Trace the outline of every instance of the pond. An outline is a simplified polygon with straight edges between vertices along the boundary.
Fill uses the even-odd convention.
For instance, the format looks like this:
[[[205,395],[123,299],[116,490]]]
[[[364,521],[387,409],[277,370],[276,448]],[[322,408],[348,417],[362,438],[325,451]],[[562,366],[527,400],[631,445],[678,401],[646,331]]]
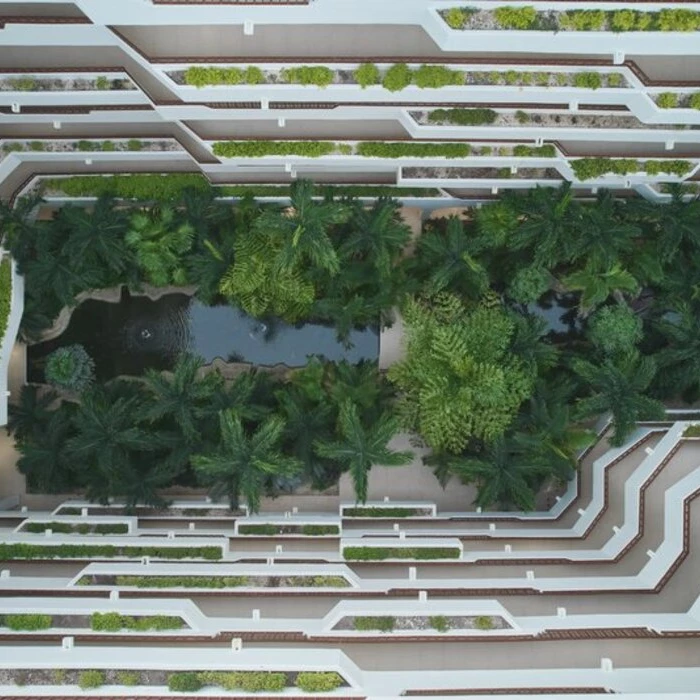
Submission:
[[[545,321],[548,334],[554,340],[575,340],[581,337],[583,329],[583,323],[578,314],[578,295],[572,293],[558,294],[550,290],[543,295],[536,303],[521,306],[522,310],[532,315],[539,317]]]
[[[83,302],[74,310],[66,330],[54,339],[28,347],[29,382],[42,382],[44,361],[49,353],[60,347],[77,343],[84,346],[95,362],[97,379],[105,380],[121,375],[142,375],[145,369],[170,370],[181,353],[188,352],[201,356],[207,364],[217,358],[230,362],[249,362],[255,365],[273,365],[281,363],[291,367],[305,366],[309,355],[321,355],[330,360],[345,359],[353,363],[366,359],[376,361],[379,353],[379,340],[377,328],[351,332],[346,344],[339,342],[334,327],[311,323],[292,325],[276,320],[257,320],[228,305],[208,306],[185,294],[179,293],[168,294],[155,301],[143,296],[132,295],[125,289],[118,303],[90,300]]]

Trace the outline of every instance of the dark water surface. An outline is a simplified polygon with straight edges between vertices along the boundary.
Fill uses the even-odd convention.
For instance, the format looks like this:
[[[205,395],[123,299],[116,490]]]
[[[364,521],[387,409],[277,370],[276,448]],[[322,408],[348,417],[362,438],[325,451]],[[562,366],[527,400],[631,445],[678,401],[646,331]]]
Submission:
[[[120,375],[141,375],[147,367],[159,370],[171,369],[182,352],[189,352],[203,357],[207,363],[217,358],[232,362],[250,362],[256,365],[271,365],[282,363],[290,367],[306,365],[308,355],[322,355],[330,360],[346,359],[354,363],[363,359],[378,360],[379,338],[377,329],[354,330],[349,337],[349,347],[338,341],[334,327],[309,323],[293,326],[277,320],[265,321],[251,318],[240,310],[227,305],[209,307],[184,294],[168,294],[155,301],[142,296],[131,296],[125,289],[119,303],[87,300],[75,309],[67,328],[58,338],[28,347],[29,382],[43,381],[44,357],[59,347],[78,343],[83,345],[95,362],[97,379],[104,380]]]

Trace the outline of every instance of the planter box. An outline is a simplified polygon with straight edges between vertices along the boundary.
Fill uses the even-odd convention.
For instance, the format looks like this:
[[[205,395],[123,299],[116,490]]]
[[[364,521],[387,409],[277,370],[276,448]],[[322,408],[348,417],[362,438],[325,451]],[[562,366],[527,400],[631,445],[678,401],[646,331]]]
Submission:
[[[384,501],[380,502],[369,502],[362,505],[352,504],[340,504],[340,518],[383,518],[387,519],[406,518],[433,518],[437,516],[437,507],[435,503],[427,502],[395,502]]]
[[[402,538],[367,538],[345,539],[341,541],[340,552],[342,557],[350,561],[390,561],[413,560],[427,561],[456,560],[461,559],[463,551],[462,542],[456,538],[427,539],[419,538],[410,539]]]
[[[290,517],[286,518],[245,518],[237,519],[235,523],[235,535],[240,536],[281,537],[339,537],[342,531],[340,518],[334,517],[310,519],[306,518],[302,519]]]

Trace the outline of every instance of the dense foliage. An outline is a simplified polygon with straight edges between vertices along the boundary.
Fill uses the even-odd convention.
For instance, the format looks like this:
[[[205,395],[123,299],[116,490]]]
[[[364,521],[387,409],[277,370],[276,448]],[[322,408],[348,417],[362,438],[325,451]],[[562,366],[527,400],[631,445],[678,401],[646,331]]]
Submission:
[[[46,360],[45,371],[46,381],[54,387],[79,392],[87,389],[94,380],[94,362],[82,345],[72,345],[59,348],[49,355]]]
[[[673,185],[667,205],[636,199],[617,200],[603,190],[592,203],[575,200],[569,187],[505,194],[499,201],[465,212],[462,218],[428,220],[411,256],[404,255],[411,236],[393,201],[382,197],[370,204],[320,193],[303,180],[292,186],[288,206],[262,205],[246,198],[235,207],[215,200],[211,189],[176,189],[159,204],[131,209],[101,197],[91,211],[75,206],[64,206],[51,221],[27,219],[32,201],[0,213],[8,246],[29,283],[23,333],[31,338],[82,292],[97,287],[188,282],[204,303],[231,303],[257,316],[329,321],[345,339],[353,328],[389,321],[396,306],[403,310],[407,336],[406,358],[392,367],[386,380],[373,363],[332,363],[317,359],[281,378],[253,371],[227,381],[215,371],[203,372],[199,359],[183,356],[171,374],[148,372],[142,381],[117,380],[87,387],[76,401],[27,386],[9,420],[21,454],[19,466],[33,488],[55,493],[81,487],[93,500],[124,499],[128,505],[163,505],[163,486],[203,484],[235,504],[240,497],[255,509],[263,496],[292,490],[302,483],[324,490],[349,471],[361,502],[367,495],[367,474],[372,464],[403,464],[410,456],[387,448],[399,425],[414,432],[433,451],[427,459],[444,485],[454,476],[477,487],[477,505],[531,509],[542,483],[569,480],[597,418],[611,416],[613,444],[622,444],[637,420],[662,416],[662,400],[698,400],[700,389],[700,201]]]

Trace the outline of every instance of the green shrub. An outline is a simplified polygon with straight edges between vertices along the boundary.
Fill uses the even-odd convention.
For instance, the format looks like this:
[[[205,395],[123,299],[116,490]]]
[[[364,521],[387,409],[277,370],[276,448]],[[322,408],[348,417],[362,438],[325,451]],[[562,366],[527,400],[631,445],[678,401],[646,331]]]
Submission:
[[[29,144],[29,150],[37,152],[46,150],[45,149],[45,145],[43,141],[31,141]]]
[[[88,388],[93,383],[95,365],[93,360],[82,345],[76,344],[59,348],[50,354],[46,359],[45,372],[45,378],[48,383],[56,387],[70,391],[81,392]]]
[[[510,298],[519,303],[527,304],[536,302],[549,288],[551,284],[551,274],[544,268],[532,265],[528,265],[520,269],[513,275],[507,288],[507,293]]]
[[[52,625],[52,616],[40,614],[13,614],[4,616],[4,625],[14,631],[33,631],[50,629]]]
[[[700,424],[694,424],[686,427],[683,433],[683,438],[695,438],[700,437]]]
[[[658,26],[661,31],[675,31],[684,32],[695,31],[700,28],[700,13],[691,10],[675,8],[676,9],[663,9],[658,14]]]
[[[333,82],[334,76],[334,71],[328,67],[318,66],[299,66],[281,70],[281,76],[283,81],[289,83],[305,85],[313,85],[324,88]]]
[[[405,142],[388,143],[378,142],[360,142],[356,149],[357,154],[365,157],[394,158],[415,157],[464,158],[470,154],[470,144],[460,143],[427,143]]]
[[[623,76],[618,73],[612,73],[607,75],[606,81],[607,87],[615,88],[620,87],[623,83]]]
[[[87,140],[81,140],[75,143],[75,147],[78,151],[85,152],[99,151],[100,147],[99,143]]]
[[[444,559],[460,559],[460,550],[452,547],[435,547],[431,548],[425,547],[408,548],[398,547],[364,547],[354,546],[343,548],[343,556],[346,560],[369,561],[376,561],[388,559],[410,559],[421,560]]]
[[[80,673],[78,677],[78,684],[80,688],[84,690],[97,688],[101,686],[105,683],[105,677],[103,672],[95,670],[88,670]]]
[[[318,141],[229,141],[213,143],[213,151],[215,155],[228,158],[241,157],[255,158],[272,155],[283,156],[295,155],[309,157],[319,157],[332,154],[336,149],[336,144],[332,142]]]
[[[7,327],[11,306],[12,288],[12,271],[10,258],[6,256],[0,263],[0,339],[4,338]]]
[[[557,73],[556,75],[556,79],[557,85],[562,86],[566,86],[569,82],[569,78],[567,74],[563,73]]]
[[[330,692],[343,685],[343,680],[336,672],[301,672],[296,675],[295,685],[302,690],[309,693],[320,692]]]
[[[431,627],[437,631],[441,633],[447,632],[450,628],[449,622],[446,616],[438,615],[440,616],[430,616],[429,621]]]
[[[62,685],[66,683],[67,674],[66,670],[62,669],[55,669],[52,673],[52,681],[54,685]]]
[[[494,110],[482,108],[476,109],[455,108],[453,109],[440,109],[432,110],[428,115],[428,121],[440,123],[445,122],[456,125],[465,126],[491,124],[495,121],[498,115]]]
[[[386,72],[383,78],[382,83],[383,87],[391,92],[395,92],[403,90],[411,84],[413,75],[409,67],[404,63],[398,63],[390,67]]]
[[[610,29],[614,32],[621,32],[634,31],[637,26],[637,15],[638,13],[633,10],[626,9],[614,11],[609,13],[608,18]]]
[[[574,86],[576,87],[596,90],[602,86],[602,78],[600,74],[596,72],[583,72],[574,74]]]
[[[529,146],[520,144],[513,147],[513,155],[517,157],[540,157],[549,158],[556,157],[556,150],[554,146],[550,144],[547,144],[539,147]]]
[[[690,96],[689,101],[689,107],[693,109],[700,110],[700,93],[695,93]]]
[[[353,619],[353,628],[357,631],[371,631],[375,630],[385,632],[392,632],[395,626],[395,618],[390,616],[358,616]]]
[[[534,82],[539,86],[549,86],[549,74],[540,72],[534,74]]]
[[[124,671],[120,671],[116,673],[116,677],[118,684],[125,686],[137,686],[140,682],[140,675],[135,672]]]
[[[661,108],[666,109],[670,109],[678,107],[678,94],[670,92],[665,92],[659,94],[656,101],[657,105]]]
[[[106,140],[101,143],[101,150],[104,152],[112,152],[116,151],[116,146],[114,142],[110,140]]]
[[[378,517],[395,518],[410,517],[418,515],[419,511],[415,508],[397,507],[388,507],[384,508],[380,507],[360,506],[362,507],[346,508],[342,511],[345,517],[364,517],[373,518]]]
[[[644,163],[643,167],[646,173],[650,175],[667,174],[681,176],[685,175],[693,168],[690,162],[682,160],[651,160]]]
[[[444,13],[443,17],[448,26],[454,29],[462,29],[466,21],[467,16],[461,8],[454,7],[449,9]]]
[[[521,74],[513,70],[509,70],[503,75],[506,85],[515,85],[519,81]]]
[[[668,174],[682,176],[688,173],[692,167],[690,161],[678,160],[661,160],[641,162],[634,159],[586,158],[573,160],[570,164],[578,179],[583,180],[595,178],[609,173],[620,175],[643,171],[650,175]]]
[[[127,151],[140,151],[143,149],[144,145],[142,141],[137,139],[130,139],[127,143]]]
[[[14,142],[10,143],[6,142],[2,144],[2,148],[3,152],[8,153],[17,152],[21,152],[25,150],[24,144],[18,142]]]
[[[413,74],[413,81],[415,85],[421,88],[440,88],[449,85],[464,85],[464,72],[453,70],[441,65],[425,64],[419,67]]]
[[[519,124],[524,124],[530,122],[530,116],[525,112],[521,110],[515,111],[515,117]]]
[[[261,84],[265,82],[265,75],[262,69],[258,67],[254,66],[249,66],[243,70],[243,83],[250,85],[254,85]]]
[[[37,82],[35,78],[29,77],[24,77],[20,78],[10,79],[9,82],[10,86],[16,91],[34,91],[37,87]]]
[[[265,524],[241,524],[238,529],[238,533],[242,535],[252,535],[275,536],[281,534],[284,527],[283,525]],[[303,525],[295,527],[299,534],[309,536],[335,535],[339,534],[339,528],[335,525]]]
[[[611,306],[605,306],[599,309],[587,320],[587,336],[595,346],[599,348],[607,355],[624,354],[637,345],[641,340],[643,335],[642,326],[642,320],[626,305],[618,305]]]
[[[606,12],[601,10],[575,10],[562,13],[559,17],[560,28],[577,31],[598,31],[603,29],[606,23],[607,17]]]
[[[105,76],[98,76],[95,81],[95,86],[97,90],[109,90],[111,86],[111,81]]]
[[[197,692],[204,686],[197,673],[189,672],[172,673],[168,678],[168,689],[172,692]]]
[[[354,72],[354,77],[357,83],[364,89],[369,86],[379,84],[381,77],[379,69],[375,64],[369,63],[362,63]]]
[[[477,616],[474,621],[474,627],[479,630],[484,630],[482,631],[490,630],[494,628],[494,623],[492,617],[488,616]]]
[[[250,525],[247,524],[238,526],[238,534],[243,535],[255,535],[274,536],[280,534],[280,526],[269,524],[252,524]]]
[[[90,624],[91,629],[95,631],[114,632],[120,631],[122,628],[122,617],[118,612],[98,613],[96,612],[91,615]]]
[[[502,28],[507,29],[526,30],[532,28],[535,23],[537,16],[535,8],[531,6],[519,7],[504,6],[494,9],[494,16],[497,23]]]
[[[226,672],[209,671],[196,674],[200,684],[221,687],[228,691],[243,690],[247,692],[258,692],[262,691],[273,692],[281,692],[287,686],[287,678],[285,673],[273,672],[257,672],[253,671],[235,672]]]
[[[339,534],[339,528],[335,525],[305,525],[301,527],[301,535],[312,536],[337,535]]]

